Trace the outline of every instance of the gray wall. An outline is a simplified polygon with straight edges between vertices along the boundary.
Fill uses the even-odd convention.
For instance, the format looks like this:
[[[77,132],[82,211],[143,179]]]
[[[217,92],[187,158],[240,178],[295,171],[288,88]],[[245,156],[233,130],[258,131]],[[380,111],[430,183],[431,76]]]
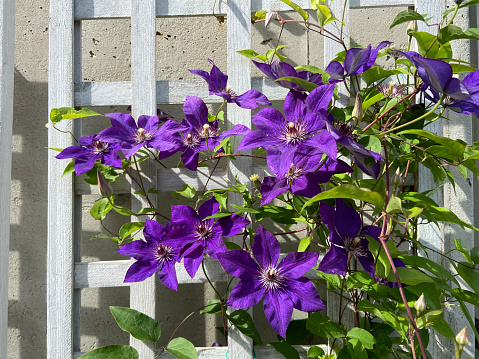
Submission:
[[[48,22],[49,2],[42,0],[22,0],[16,6],[14,123],[11,216],[8,359],[46,358],[46,232],[47,210],[47,130],[45,126],[47,118]],[[226,71],[226,23],[212,17],[159,19],[157,28],[158,50],[158,80],[193,79],[187,68],[209,70],[210,66],[206,59],[211,57],[222,70]],[[129,57],[129,20],[104,21],[83,22],[83,81],[130,80]],[[116,325],[108,309],[110,305],[128,306],[128,288],[88,289],[82,293],[82,350],[86,351],[102,345],[127,342],[128,338]],[[400,26],[390,32],[386,31],[395,15],[404,8],[356,9],[351,12],[353,41],[362,45],[375,44],[382,40],[392,40],[397,47],[406,46],[405,26]],[[162,324],[164,336],[168,337],[183,317],[202,305],[203,300],[213,298],[213,293],[201,285],[184,285],[176,292],[160,288],[158,294],[162,304],[157,315]],[[292,45],[283,52],[295,63],[322,66],[322,39],[311,33],[308,50],[305,29],[297,24],[285,29],[281,42]],[[115,253],[116,245],[105,240],[90,241],[91,237],[101,231],[99,224],[89,217],[89,208],[98,197],[88,195],[83,202],[84,215],[83,260],[125,259]],[[196,315],[177,333],[190,339],[198,346],[206,346],[219,339],[213,327],[220,324],[216,318],[206,318]],[[279,28],[275,23],[266,30],[260,23],[254,28],[253,48],[261,54],[275,45]],[[255,313],[261,319],[265,340],[273,340],[274,336],[259,308]],[[164,110],[180,120],[182,116],[181,106],[162,106]],[[100,123],[85,122],[85,134],[108,125],[107,121]],[[112,227],[125,219],[114,215],[106,223]],[[168,193],[160,198],[164,205],[176,203]],[[126,108],[102,108],[97,110],[103,112],[121,111]],[[128,195],[121,198],[128,205]],[[259,75],[255,68],[254,75]],[[284,16],[295,16],[289,13]]]

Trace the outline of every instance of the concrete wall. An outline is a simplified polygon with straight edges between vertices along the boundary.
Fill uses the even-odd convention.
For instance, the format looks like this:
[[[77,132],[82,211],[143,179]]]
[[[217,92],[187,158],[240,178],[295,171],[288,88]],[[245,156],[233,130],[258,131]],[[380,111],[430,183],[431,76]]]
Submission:
[[[46,358],[46,232],[47,210],[47,131],[44,125],[47,121],[48,20],[49,3],[45,0],[22,0],[16,4],[14,121],[11,220],[8,359]],[[226,23],[212,17],[159,19],[157,31],[158,47],[158,79],[193,79],[187,68],[209,70],[208,58],[212,58],[222,70],[226,71]],[[129,58],[129,21],[125,20],[83,22],[83,81],[130,80]],[[82,293],[82,350],[86,351],[102,345],[126,343],[129,339],[116,325],[108,309],[110,305],[129,306],[128,288],[88,289]],[[399,48],[406,45],[405,25],[385,32],[394,17],[402,8],[352,10],[352,40],[362,45],[375,44],[384,39],[394,41]],[[202,305],[204,299],[213,299],[213,292],[201,285],[184,285],[176,293],[160,287],[158,295],[162,304],[156,315],[162,323],[164,336],[168,337],[183,317]],[[305,29],[297,24],[285,29],[281,42],[292,45],[283,52],[295,64],[322,65],[322,39],[316,34],[310,34],[309,47]],[[116,245],[105,240],[89,240],[102,229],[89,215],[89,209],[97,196],[84,197],[84,213],[83,260],[104,260],[125,258],[114,253]],[[198,346],[210,345],[220,339],[213,326],[220,324],[217,318],[207,318],[196,315],[177,334],[188,338]],[[276,44],[279,27],[274,23],[266,31],[261,24],[254,28],[253,48],[262,54]],[[261,318],[265,341],[274,340],[274,335],[259,307],[254,314]],[[85,134],[96,131],[109,124],[85,121]],[[180,120],[182,116],[181,106],[163,106],[162,109]],[[113,227],[125,219],[113,215],[106,222]],[[160,198],[165,205],[177,203],[168,194]],[[101,112],[125,111],[125,108],[99,108]],[[121,198],[128,205],[128,195]],[[287,12],[286,16],[295,16]]]

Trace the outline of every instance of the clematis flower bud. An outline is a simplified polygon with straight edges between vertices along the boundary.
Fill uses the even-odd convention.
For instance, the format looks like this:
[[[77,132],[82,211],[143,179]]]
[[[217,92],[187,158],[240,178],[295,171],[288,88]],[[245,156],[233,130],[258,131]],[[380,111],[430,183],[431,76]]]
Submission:
[[[457,343],[461,346],[464,346],[468,344],[467,333],[467,327],[464,327],[456,336],[455,338]]]
[[[359,92],[356,96],[355,104],[352,113],[352,117],[354,117],[360,120],[363,118],[362,100],[359,94]]]
[[[409,36],[411,36],[413,32],[417,32],[418,31],[418,27],[417,20],[413,20],[411,21],[410,21],[407,27],[406,31]]]
[[[396,186],[400,185],[401,181],[401,179],[400,168],[397,168],[397,169],[391,180],[392,184]]]
[[[420,297],[418,299],[414,304],[414,308],[416,309],[417,313],[419,313],[423,311],[426,307],[426,305],[424,297],[424,293],[422,293]]]
[[[259,180],[259,176],[258,174],[254,174],[250,176],[250,179],[253,183],[254,186],[258,191],[261,187],[261,182]]]
[[[110,197],[113,195],[113,191],[112,187],[108,181],[105,178],[99,169],[97,167],[97,172],[98,186],[99,192],[102,197]]]

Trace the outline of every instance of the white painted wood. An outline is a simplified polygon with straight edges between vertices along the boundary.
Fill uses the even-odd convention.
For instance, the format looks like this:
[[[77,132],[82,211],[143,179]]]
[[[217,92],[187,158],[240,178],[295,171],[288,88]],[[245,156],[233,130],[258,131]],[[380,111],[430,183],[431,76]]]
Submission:
[[[128,18],[131,14],[131,5],[129,0],[82,0],[75,3],[75,19],[81,20],[103,18]],[[201,0],[181,1],[156,0],[156,17],[177,16],[188,16],[209,15],[213,14],[213,2]],[[270,9],[277,11],[282,11],[291,10],[291,7],[278,0],[253,0],[251,3],[251,12]],[[226,1],[216,1],[214,12],[215,15],[225,15],[227,11]],[[309,0],[297,0],[294,2],[303,8],[307,9],[311,7]]]
[[[130,286],[130,283],[123,283],[127,269],[132,265],[131,260],[117,260],[114,261],[79,262],[75,263],[74,283],[75,288],[91,288],[114,287]],[[226,282],[229,280],[228,276],[222,268],[218,261],[212,259],[208,257],[205,260],[205,266],[209,279],[214,282]],[[207,283],[206,277],[202,271],[198,271],[197,275],[193,279],[188,275],[182,263],[178,263],[176,266],[177,277],[180,284],[197,283]],[[310,270],[304,276],[311,279],[317,278],[316,270]],[[281,254],[282,259],[286,254]],[[324,256],[322,254],[319,260]]]
[[[0,5],[0,82],[0,190],[0,358],[7,358],[8,308],[8,289],[9,267],[10,209],[11,170],[12,156],[12,141],[13,107],[14,67],[14,0],[1,0]]]
[[[251,61],[245,57],[238,54],[237,50],[247,49],[251,48],[251,2],[243,0],[227,0],[227,49],[229,85],[232,87],[233,91],[240,94],[251,89]],[[253,357],[252,349],[253,351],[252,339],[243,334],[233,326],[228,333],[228,359],[249,359]],[[230,183],[234,183],[236,177],[242,183],[248,183],[252,168],[252,159],[248,157],[237,157],[236,161],[230,161],[228,179]],[[227,123],[229,129],[237,124],[241,124],[251,127],[251,111],[246,109],[239,108],[236,104],[232,103],[227,105]],[[232,194],[229,198],[230,203],[243,204],[242,196],[238,194]],[[232,147],[237,148],[239,138],[232,139]],[[242,238],[234,238],[234,241],[242,243]],[[239,280],[235,279],[232,284],[233,285]]]
[[[72,176],[61,177],[65,164],[54,158],[56,152],[48,151],[48,210],[47,275],[47,358],[52,359],[60,359],[71,358],[73,354],[72,333],[73,259],[73,183]],[[50,36],[49,69],[49,109],[65,106],[69,107],[73,106],[73,1],[51,1],[50,6],[50,21],[49,32]],[[67,136],[63,133],[50,129],[48,133],[48,147],[63,148],[73,145],[71,136]],[[67,120],[58,124],[58,128],[64,131],[73,131],[72,121]]]
[[[375,0],[350,0],[350,8],[354,8],[375,7],[400,6],[408,6],[413,5],[415,4],[414,0],[379,0],[381,1]]]
[[[83,82],[75,85],[75,106],[85,107],[98,106],[123,105],[130,105],[132,102],[132,87],[131,82]],[[157,95],[157,104],[183,104],[187,96],[198,96],[202,98],[205,103],[221,103],[222,99],[218,96],[208,95],[208,88],[204,80],[190,81],[181,81],[157,81],[156,87]],[[271,100],[281,100],[286,96],[287,90],[274,84],[269,78],[252,78],[252,88],[265,94]]]
[[[155,0],[131,0],[131,36],[132,114],[136,119],[141,115],[156,115],[156,4]],[[130,307],[154,318],[156,317],[156,275],[142,282],[135,283],[130,286]],[[151,359],[155,358],[156,344],[143,342],[130,336],[130,344],[138,350],[141,359]],[[148,161],[141,167],[142,175],[142,182],[146,190],[156,185],[155,177],[156,173],[153,165]],[[145,207],[149,206],[145,198],[132,194],[139,189],[134,181],[131,188],[132,193],[131,204],[132,211],[136,212]],[[156,205],[156,195],[149,195],[151,202]],[[135,216],[131,220],[138,220]]]
[[[198,357],[200,359],[224,359],[226,358],[228,347],[197,347]],[[259,347],[255,349],[255,355],[256,359],[284,359],[284,356],[276,351],[273,347]],[[297,350],[300,355],[300,358],[305,359],[307,358],[307,352],[311,346],[304,346],[294,345],[293,347]],[[166,352],[162,353],[160,349],[157,354],[161,354],[161,359],[175,359],[172,355]],[[327,345],[317,345],[325,351],[327,351]],[[75,353],[74,358],[76,358],[85,353]],[[228,359],[230,357],[228,351]]]

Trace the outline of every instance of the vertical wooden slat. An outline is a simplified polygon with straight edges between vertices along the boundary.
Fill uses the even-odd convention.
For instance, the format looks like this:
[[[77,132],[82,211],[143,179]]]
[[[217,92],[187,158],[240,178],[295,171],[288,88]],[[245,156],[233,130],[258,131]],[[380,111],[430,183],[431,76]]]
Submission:
[[[354,314],[352,308],[346,308],[344,311],[344,306],[347,306],[350,301],[346,299],[340,300],[340,295],[347,296],[348,294],[343,292],[342,294],[338,291],[331,291],[327,290],[327,313],[330,319],[338,321],[341,316],[341,322],[346,325],[350,329],[354,324]],[[344,11],[344,23],[341,35],[341,24],[338,22],[327,25],[326,29],[343,40],[348,48],[350,44],[350,31],[349,12],[350,14],[349,1],[345,7],[346,0],[334,0],[329,5],[334,16],[339,19],[343,18]],[[335,58],[337,53],[344,51],[344,47],[339,43],[326,37],[324,39],[324,68]],[[338,86],[338,92],[341,98],[337,101],[336,106],[344,107],[349,105],[349,95],[344,84],[340,83]]]
[[[62,359],[71,358],[73,354],[72,339],[72,309],[73,275],[73,182],[72,176],[61,177],[65,163],[54,158],[56,152],[48,151],[48,231],[47,256],[47,358],[52,359]],[[73,0],[58,0],[50,2],[50,22],[49,31],[50,35],[49,70],[49,109],[66,106],[73,107]],[[55,148],[65,148],[73,144],[71,136],[68,136],[51,128],[48,132],[48,146]],[[73,131],[71,120],[65,120],[56,126],[64,131]]]
[[[131,35],[132,96],[132,112],[135,119],[140,115],[156,115],[156,0],[132,0]],[[155,292],[156,275],[143,282],[135,283],[130,286],[130,307],[154,318],[156,313]],[[141,359],[153,359],[155,355],[155,343],[146,343],[131,337],[130,344],[138,350]],[[148,189],[156,185],[155,172],[153,164],[147,163],[142,168],[144,185]],[[141,208],[150,207],[145,200],[132,194],[131,204],[133,212],[138,212]],[[132,193],[140,188],[132,182]],[[151,201],[155,204],[156,196],[150,196]],[[136,217],[131,221],[137,221]]]
[[[250,89],[251,89],[251,64],[249,59],[236,53],[236,51],[251,48],[251,5],[249,0],[227,0],[227,31],[228,83],[236,93],[241,94]],[[234,326],[229,332],[228,349],[228,359],[248,359],[253,358],[252,349],[252,340],[238,331]],[[241,183],[247,183],[251,174],[252,165],[251,158],[243,157],[238,157],[235,162],[230,160],[228,174],[229,182],[233,184],[236,176]],[[241,124],[251,127],[251,111],[239,108],[236,104],[228,104],[227,109],[228,124],[229,128],[237,124]],[[236,195],[229,198],[232,203],[242,204],[242,199],[240,195]],[[232,142],[233,148],[237,148],[238,143]]]
[[[82,230],[82,195],[75,195],[73,201],[73,215],[74,221],[73,244],[73,258],[74,262],[81,262],[82,258],[81,250]],[[74,21],[74,49],[73,70],[74,84],[81,83],[82,81],[82,25],[81,21]],[[73,309],[72,313],[73,319],[73,352],[79,352],[81,347],[81,289],[73,289]],[[73,130],[75,138],[79,139],[82,135],[82,119],[76,119],[73,124]]]
[[[1,18],[0,25],[0,110],[0,226],[0,358],[7,358],[7,337],[8,303],[9,254],[10,208],[10,198],[11,176],[12,146],[13,101],[14,71],[14,0],[2,0],[0,3],[0,14]]]

